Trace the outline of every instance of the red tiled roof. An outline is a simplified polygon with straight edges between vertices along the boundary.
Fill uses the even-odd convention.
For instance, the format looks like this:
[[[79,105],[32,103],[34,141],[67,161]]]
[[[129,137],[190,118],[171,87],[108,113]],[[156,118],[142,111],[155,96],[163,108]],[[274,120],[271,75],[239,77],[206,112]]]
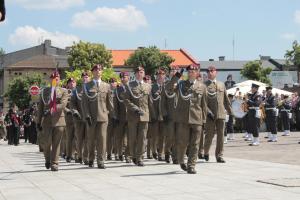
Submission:
[[[183,49],[178,49],[180,50],[161,50],[161,52],[167,53],[167,54],[175,59],[175,60],[172,64],[171,62],[171,66],[187,66],[191,64],[199,65],[200,66],[199,62],[195,59]],[[113,67],[120,67],[125,65],[125,62],[129,57],[135,50],[111,50],[112,54],[113,63]]]

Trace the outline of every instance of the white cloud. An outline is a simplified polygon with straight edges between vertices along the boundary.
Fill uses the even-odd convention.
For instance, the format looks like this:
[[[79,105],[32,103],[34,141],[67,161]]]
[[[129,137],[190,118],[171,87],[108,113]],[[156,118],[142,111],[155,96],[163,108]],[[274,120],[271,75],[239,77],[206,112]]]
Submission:
[[[99,7],[92,11],[87,11],[76,13],[72,18],[71,26],[80,28],[93,29],[109,31],[136,31],[138,28],[147,26],[147,21],[142,11],[138,10],[135,6],[129,5],[122,8],[117,8]]]
[[[151,4],[158,2],[160,0],[140,0],[144,3]]]
[[[296,10],[298,11],[295,11],[294,16],[294,21],[298,24],[300,24],[300,10]]]
[[[25,9],[34,10],[57,10],[55,9],[61,10],[69,8],[75,6],[80,6],[84,5],[85,1],[86,0],[11,0],[11,2],[21,6],[25,8]]]
[[[43,40],[48,39],[52,40],[52,45],[55,46],[63,48],[67,46],[69,46],[73,44],[73,42],[78,42],[79,40],[78,36],[63,33],[59,32],[50,32],[43,29],[39,27],[25,26],[21,27],[18,27],[15,31],[14,33],[9,36],[9,41],[12,45],[19,46],[34,46],[40,44]]]
[[[285,33],[281,35],[281,38],[288,40],[293,40],[297,38],[295,37],[297,37],[295,33]]]

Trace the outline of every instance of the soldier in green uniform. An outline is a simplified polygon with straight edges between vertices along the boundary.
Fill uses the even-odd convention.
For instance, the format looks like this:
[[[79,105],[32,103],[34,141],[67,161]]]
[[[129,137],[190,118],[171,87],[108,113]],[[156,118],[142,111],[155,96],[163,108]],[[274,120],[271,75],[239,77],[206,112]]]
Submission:
[[[145,145],[149,119],[150,119],[154,112],[151,103],[150,95],[151,89],[151,85],[143,81],[144,75],[145,77],[145,72],[143,67],[137,67],[135,70],[135,76],[136,80],[130,82],[126,87],[126,93],[123,94],[124,102],[126,106],[128,112],[127,117],[128,115],[128,136],[129,148],[130,156],[135,164],[138,166],[144,166],[143,157],[145,150]]]
[[[89,75],[87,72],[83,72],[81,76],[82,78],[82,84],[81,86],[77,86],[73,91],[73,93],[71,99],[71,108],[73,111],[73,117],[75,129],[76,144],[76,148],[78,155],[78,159],[74,161],[77,163],[81,163],[82,165],[83,161],[85,165],[88,165],[88,146],[87,123],[85,119],[85,113],[83,109],[82,101],[82,97],[84,92],[85,84],[90,81],[89,79]]]
[[[178,81],[182,75],[183,71],[177,72],[171,80],[170,88],[177,83],[176,87],[172,90],[177,90],[179,94],[177,107],[176,108],[176,121],[178,126],[176,131],[177,145],[177,155],[178,161],[182,170],[187,171],[187,173],[194,174],[196,173],[195,167],[199,148],[200,137],[203,126],[206,121],[207,109],[207,105],[206,88],[204,84],[196,79],[199,73],[198,66],[194,65],[190,65],[187,69],[188,73],[188,80],[183,80],[179,82]],[[186,166],[184,159],[187,149],[188,147],[188,161]]]
[[[128,139],[128,126],[127,113],[127,109],[122,98],[123,95],[126,91],[126,87],[129,81],[129,73],[127,72],[121,72],[120,75],[119,74],[122,84],[115,90],[114,103],[114,107],[116,118],[114,123],[116,126],[114,132],[115,130],[116,148],[116,153],[118,156],[120,161],[124,161],[123,154],[125,150],[125,158],[128,164],[131,160],[127,157],[129,156],[128,144],[126,144]]]
[[[151,125],[151,134],[150,132],[151,138],[151,150],[154,156],[158,155],[158,161],[163,161],[163,155],[165,142],[167,125],[163,118],[164,114],[163,109],[165,109],[164,105],[162,104],[162,100],[163,90],[165,82],[166,75],[166,71],[164,68],[160,68],[159,70],[158,68],[157,78],[156,82],[152,84],[152,88],[150,97],[153,103],[153,107],[155,111],[155,115],[151,119],[152,124]]]
[[[226,89],[224,83],[216,80],[217,72],[216,67],[210,66],[208,69],[208,79],[205,83],[207,87],[207,96],[208,100],[207,102],[208,110],[208,114],[206,122],[206,130],[204,148],[204,158],[207,162],[209,159],[209,152],[213,138],[216,132],[217,136],[217,141],[215,153],[216,160],[220,163],[224,163],[225,161],[223,158],[224,133],[226,114],[225,109],[228,115],[232,115],[232,111],[230,102],[227,95]]]
[[[111,111],[109,114],[109,119],[107,131],[107,160],[112,160],[112,154],[115,153],[115,145],[116,147],[115,140],[115,130],[116,122],[115,117]],[[109,82],[111,87],[112,98],[114,98],[116,87],[117,89],[117,80],[114,78],[110,78]],[[117,161],[119,159],[117,155],[116,154],[115,158]]]
[[[66,106],[68,99],[68,94],[67,90],[59,86],[60,76],[57,71],[51,75],[52,83],[52,87],[48,87],[42,90],[40,100],[38,107],[37,120],[37,127],[42,135],[41,142],[43,146],[43,150],[45,159],[45,166],[48,170],[51,166],[52,171],[58,171],[58,165],[60,148],[60,144],[64,131],[66,125],[65,120],[64,110]]]
[[[167,80],[164,85],[163,90],[162,97],[161,95],[162,100],[163,110],[163,114],[164,122],[167,123],[166,133],[165,154],[165,161],[170,164],[170,157],[172,157],[173,164],[178,164],[178,162],[176,152],[176,140],[175,136],[176,128],[176,124],[175,120],[177,103],[178,97],[178,93],[174,92],[173,88],[177,87],[177,82],[173,85],[168,85],[171,84],[170,80]],[[175,74],[179,69],[176,65],[175,67],[171,68],[169,74],[169,78],[172,79]],[[170,90],[166,89],[168,88],[172,88]]]
[[[88,130],[89,162],[89,167],[94,167],[95,152],[95,148],[97,152],[97,164],[98,168],[102,169],[106,169],[104,162],[106,158],[106,148],[107,136],[108,116],[109,112],[113,112],[113,101],[111,93],[110,85],[102,81],[101,79],[103,68],[100,64],[96,64],[98,65],[93,66],[91,70],[93,75],[93,80],[85,84],[85,88],[83,98],[83,109],[85,113],[86,119],[89,126]]]
[[[66,160],[67,162],[71,162],[72,159],[74,159],[74,155],[76,150],[75,147],[76,142],[75,135],[75,129],[73,117],[73,111],[71,107],[71,98],[73,95],[73,91],[76,87],[76,82],[74,78],[69,78],[67,81],[67,87],[69,95],[68,101],[67,105],[65,109],[66,130]]]

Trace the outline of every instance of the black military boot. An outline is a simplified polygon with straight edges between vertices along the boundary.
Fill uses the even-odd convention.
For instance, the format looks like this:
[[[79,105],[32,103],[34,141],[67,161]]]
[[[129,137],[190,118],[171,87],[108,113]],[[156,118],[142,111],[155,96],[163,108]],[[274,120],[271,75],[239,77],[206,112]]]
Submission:
[[[82,158],[79,158],[75,160],[75,163],[79,163],[82,164]]]
[[[121,161],[125,160],[124,159],[123,155],[119,155],[119,160]]]
[[[70,158],[72,157],[67,157],[66,160],[66,162],[70,163],[72,159]]]
[[[136,165],[137,165],[137,161],[136,158],[132,158],[133,163]]]
[[[204,155],[204,157],[205,161],[209,161],[209,155]]]
[[[50,167],[50,162],[46,162],[45,165],[46,169],[49,169]]]
[[[89,161],[88,165],[89,165],[90,168],[94,167],[94,161]]]
[[[166,163],[170,163],[170,156],[171,155],[167,154],[166,153],[165,158]]]
[[[187,165],[183,163],[181,164],[180,165],[181,169],[185,171],[187,171]]]
[[[225,163],[225,160],[221,157],[219,157],[216,159],[218,163]]]
[[[54,165],[52,166],[51,167],[51,171],[58,171],[58,166]]]
[[[106,169],[106,168],[103,162],[102,162],[98,164],[98,168],[101,169]]]
[[[112,158],[111,154],[108,154],[107,156],[107,160],[112,160]]]
[[[197,172],[194,167],[188,167],[187,172],[189,174],[196,174]]]
[[[199,153],[198,155],[198,159],[205,159],[202,153]]]
[[[153,153],[152,156],[153,154],[153,158],[157,160],[158,158],[158,157],[157,153]]]
[[[162,156],[158,156],[158,161],[163,161],[163,160]]]
[[[137,161],[137,164],[135,165],[142,167],[144,167],[145,166],[143,161]]]

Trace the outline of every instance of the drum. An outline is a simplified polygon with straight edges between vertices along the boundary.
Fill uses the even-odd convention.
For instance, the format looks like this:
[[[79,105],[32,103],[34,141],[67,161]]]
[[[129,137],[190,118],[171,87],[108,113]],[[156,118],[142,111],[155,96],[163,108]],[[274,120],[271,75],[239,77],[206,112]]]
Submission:
[[[237,118],[242,118],[246,115],[246,111],[245,113],[242,104],[243,106],[243,100],[239,99],[237,99],[232,102],[232,107],[233,115]]]

